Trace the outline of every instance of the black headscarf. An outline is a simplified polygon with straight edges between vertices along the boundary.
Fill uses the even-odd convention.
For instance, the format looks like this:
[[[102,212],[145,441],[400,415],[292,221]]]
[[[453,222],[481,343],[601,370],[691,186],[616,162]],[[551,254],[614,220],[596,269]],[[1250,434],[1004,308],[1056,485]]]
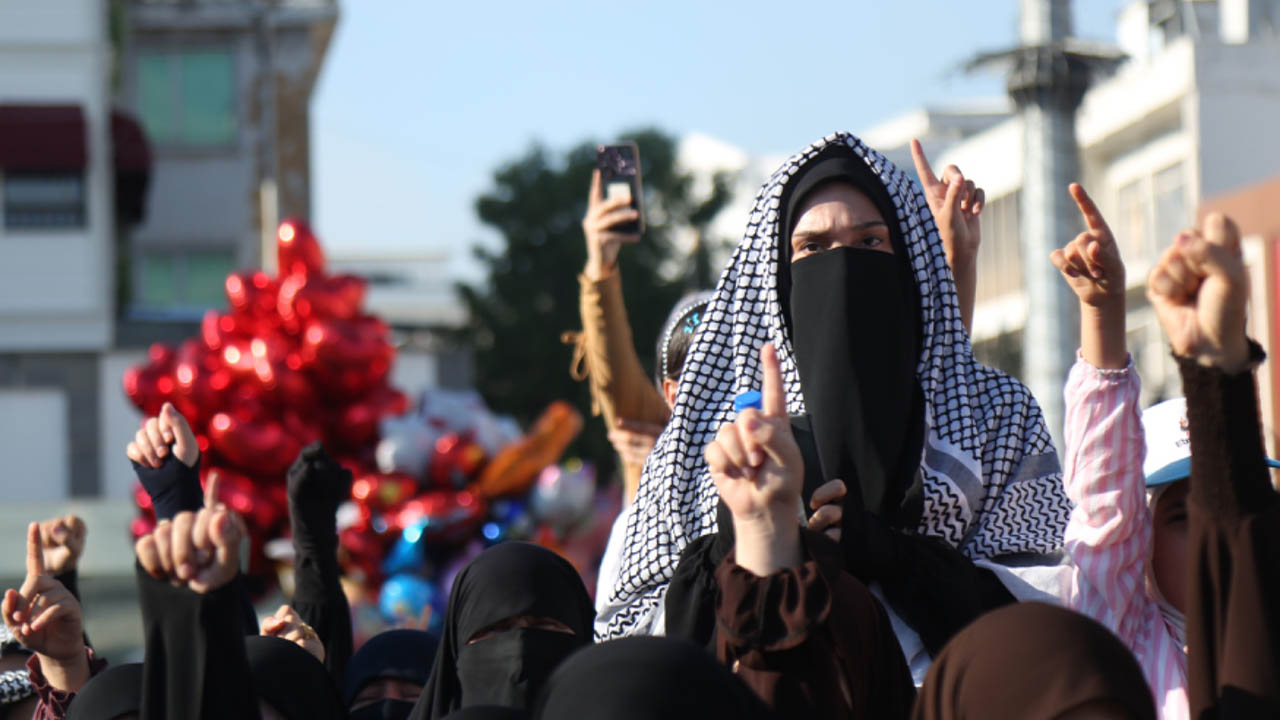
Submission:
[[[1130,651],[1103,626],[1081,614],[1046,604],[1029,602],[1011,605],[983,616],[954,637],[934,661],[918,696],[913,715],[914,720],[961,720],[965,718],[1018,718],[1022,720],[1047,720],[1092,702],[1107,702],[1124,709],[1134,720],[1155,720],[1153,699],[1140,668]]]
[[[245,650],[256,695],[289,720],[339,720],[346,717],[345,708],[325,666],[313,655],[293,642],[276,637],[255,636],[245,638]]]
[[[546,548],[528,543],[507,542],[485,550],[457,575],[452,587],[440,646],[425,690],[410,716],[415,719],[438,719],[462,707],[479,704],[527,708],[555,666],[577,648],[592,643],[593,604],[578,572],[565,560]],[[572,634],[545,629],[523,628],[504,631],[474,643],[468,643],[478,633],[501,621],[522,616],[554,619],[571,628]]]
[[[778,274],[784,314],[825,480],[842,479],[849,488],[844,512],[851,516],[863,509],[893,517],[896,524],[912,525],[919,519],[919,508],[899,519],[898,512],[918,467],[923,440],[923,401],[915,375],[919,354],[919,298],[893,205],[883,184],[847,145],[832,145],[802,169],[784,191]],[[792,235],[804,202],[817,190],[837,183],[850,185],[871,199],[888,227],[894,254],[851,248],[836,248],[792,263]]]
[[[92,678],[77,692],[66,715],[66,720],[113,720],[122,714],[141,714],[143,667],[142,663],[129,663],[110,667]]]
[[[439,642],[439,636],[425,631],[408,629],[395,629],[380,633],[367,641],[350,659],[345,670],[343,697],[344,705],[349,708],[362,689],[370,682],[385,678],[408,681],[425,687]],[[374,717],[387,719],[408,717],[414,703],[400,700],[384,700]]]
[[[555,671],[539,703],[535,715],[539,720],[586,720],[597,718],[616,720],[667,720],[723,718],[742,720],[771,717],[770,709],[751,690],[711,655],[696,645],[672,638],[636,636],[602,643],[578,652]]]

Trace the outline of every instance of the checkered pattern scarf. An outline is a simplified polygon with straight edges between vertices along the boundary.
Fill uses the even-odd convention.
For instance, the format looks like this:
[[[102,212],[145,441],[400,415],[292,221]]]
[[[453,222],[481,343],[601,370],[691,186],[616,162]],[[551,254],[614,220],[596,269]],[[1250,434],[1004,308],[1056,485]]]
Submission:
[[[596,632],[601,639],[654,631],[658,610],[682,549],[692,540],[716,530],[717,493],[702,455],[721,425],[732,420],[735,395],[760,387],[759,347],[767,341],[777,346],[791,415],[806,413],[792,347],[785,331],[777,285],[781,200],[785,185],[826,146],[840,142],[850,147],[883,183],[898,213],[896,219],[919,291],[922,346],[916,374],[925,399],[926,434],[921,464],[924,486],[924,510],[917,531],[944,539],[974,560],[1017,554],[1044,554],[1059,551],[1070,508],[1062,486],[1060,466],[1039,407],[1023,383],[976,361],[960,317],[953,278],[924,195],[913,179],[851,134],[840,132],[821,139],[787,160],[757,193],[744,236],[720,278],[680,377],[679,398],[669,423],[647,461],[628,525],[618,579],[597,619]]]

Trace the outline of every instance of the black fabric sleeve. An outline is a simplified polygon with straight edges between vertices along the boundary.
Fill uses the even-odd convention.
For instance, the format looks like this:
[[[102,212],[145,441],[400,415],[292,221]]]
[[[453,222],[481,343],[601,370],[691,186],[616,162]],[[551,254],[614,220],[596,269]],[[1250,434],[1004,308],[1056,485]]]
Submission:
[[[189,467],[177,459],[171,450],[165,457],[159,468],[151,468],[132,462],[134,471],[151,498],[157,520],[171,519],[181,511],[198,511],[203,505],[203,493],[199,475],[200,459],[198,458],[194,466]]]
[[[346,665],[353,652],[352,625],[349,605],[340,582],[341,572],[337,557],[338,543],[336,512],[338,504],[350,494],[351,474],[325,454],[322,447],[317,444],[304,448],[288,473],[290,518],[295,555],[294,567],[295,591],[291,604],[302,620],[315,630],[325,647],[325,664],[336,684],[341,687]]]
[[[244,647],[240,600],[243,596],[238,578],[211,593],[199,594],[154,578],[135,565],[143,623],[145,649],[142,708],[142,720],[158,720],[164,718],[197,718],[204,720],[260,717]]]
[[[880,518],[870,513],[864,513],[858,518],[845,518],[841,532],[846,534],[846,567],[851,574],[867,585],[878,581],[888,603],[918,634],[930,655],[936,655],[950,638],[979,616],[993,609],[1015,602],[1015,598],[992,571],[977,566],[958,550],[940,539],[892,528]]]
[[[1274,491],[1265,461],[1255,380],[1251,370],[1232,375],[1177,356],[1186,396],[1191,445],[1191,475],[1187,503],[1188,527],[1188,692],[1192,718],[1280,717],[1280,566],[1280,496]],[[1255,363],[1265,357],[1259,346],[1250,343]]]

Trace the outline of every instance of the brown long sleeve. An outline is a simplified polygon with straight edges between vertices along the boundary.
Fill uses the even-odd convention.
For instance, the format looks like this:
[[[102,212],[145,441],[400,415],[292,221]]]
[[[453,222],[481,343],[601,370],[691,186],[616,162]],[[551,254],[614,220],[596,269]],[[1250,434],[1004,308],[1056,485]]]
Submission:
[[[1189,538],[1188,633],[1188,692],[1192,718],[1237,718],[1280,717],[1280,557],[1280,497],[1272,488],[1265,462],[1254,377],[1250,370],[1230,376],[1217,369],[1198,366],[1193,360],[1178,358],[1186,395],[1191,444],[1191,485],[1188,497]],[[1262,350],[1254,346],[1256,358]]]
[[[720,595],[717,605],[717,655],[782,717],[875,718],[907,718],[914,699],[914,686],[899,645],[883,607],[860,582],[843,570],[839,547],[824,536],[804,530],[802,541],[805,563],[762,578],[736,565],[732,551],[715,572]]]
[[[613,427],[619,418],[659,425],[665,424],[669,413],[665,400],[643,368],[636,352],[623,298],[620,274],[614,271],[596,282],[580,274],[580,312],[583,326],[574,368],[577,378],[589,377],[594,412],[603,414],[607,427]],[[623,465],[623,473],[627,499],[632,497],[639,482],[642,466]],[[579,374],[577,367],[579,357],[585,367]]]

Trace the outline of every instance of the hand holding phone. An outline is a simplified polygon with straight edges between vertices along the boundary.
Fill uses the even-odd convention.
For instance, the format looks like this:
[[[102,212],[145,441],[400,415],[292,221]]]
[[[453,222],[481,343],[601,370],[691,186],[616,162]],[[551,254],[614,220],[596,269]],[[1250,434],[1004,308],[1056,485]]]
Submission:
[[[587,262],[583,272],[589,280],[599,280],[613,272],[621,246],[638,242],[643,226],[641,206],[640,172],[638,153],[634,145],[600,147],[597,156],[597,168],[593,173],[587,212],[582,223],[587,246]]]

